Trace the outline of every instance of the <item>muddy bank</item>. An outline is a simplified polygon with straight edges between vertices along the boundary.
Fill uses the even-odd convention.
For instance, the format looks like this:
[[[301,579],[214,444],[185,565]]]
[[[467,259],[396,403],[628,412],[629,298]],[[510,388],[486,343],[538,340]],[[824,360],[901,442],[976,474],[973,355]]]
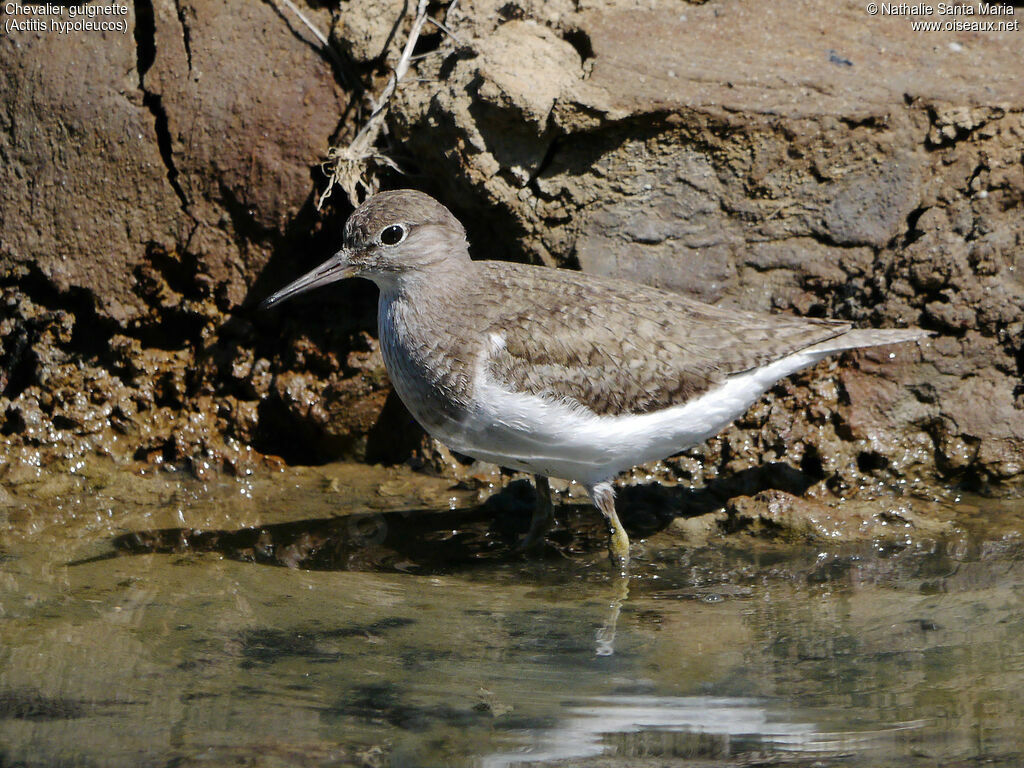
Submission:
[[[636,473],[700,487],[721,480],[721,510],[740,509],[760,493],[784,493],[813,506],[879,487],[962,487],[1008,496],[1024,488],[1024,202],[1024,89],[1018,55],[1024,32],[918,34],[905,18],[867,17],[860,7],[792,0],[764,9],[736,0],[640,9],[624,1],[596,3],[463,2],[451,13],[435,9],[457,40],[431,27],[420,44],[415,77],[399,91],[389,118],[389,152],[409,174],[386,182],[422,187],[448,203],[467,225],[476,257],[526,260],[642,280],[727,305],[844,318],[866,326],[920,325],[938,334],[924,346],[850,354],[782,383],[724,434],[674,460]],[[338,194],[318,213],[313,201],[325,182],[317,166],[331,144],[349,140],[405,41],[401,2],[300,6],[311,21],[329,33],[339,55],[326,56],[303,24],[268,4],[189,2],[136,2],[129,10],[133,34],[66,39],[28,31],[0,38],[0,219],[0,439],[11,464],[46,465],[91,453],[203,474],[349,459],[408,464],[466,482],[494,470],[462,463],[425,439],[390,391],[377,348],[372,285],[358,282],[324,291],[266,317],[249,310],[252,303],[331,253],[348,209]]]
[[[382,467],[342,461],[318,467],[287,467],[240,477],[149,469],[140,463],[128,472],[122,462],[92,456],[67,466],[62,473],[26,466],[6,471],[0,497],[0,520],[7,531],[0,554],[59,551],[71,565],[146,554],[194,556],[205,553],[240,562],[315,571],[355,571],[427,575],[479,572],[506,567],[571,569],[610,579],[605,522],[578,485],[555,487],[555,525],[542,547],[525,554],[517,545],[529,528],[536,493],[529,481],[502,479],[456,483],[402,466]],[[912,493],[871,499],[865,494],[837,505],[774,490],[747,497],[714,482],[701,489],[663,485],[626,486],[620,489],[621,518],[633,542],[631,577],[644,581],[691,552],[737,548],[754,553],[792,553],[809,544],[831,551],[841,543],[871,546],[885,552],[946,547],[964,556],[994,547],[1017,546],[1024,510],[1018,501],[959,494],[938,498]]]

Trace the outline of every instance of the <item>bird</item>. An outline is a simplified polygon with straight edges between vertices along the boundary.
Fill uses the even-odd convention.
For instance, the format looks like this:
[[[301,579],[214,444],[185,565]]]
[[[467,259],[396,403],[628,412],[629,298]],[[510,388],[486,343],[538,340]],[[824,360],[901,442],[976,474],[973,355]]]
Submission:
[[[322,264],[263,300],[264,309],[318,287],[358,275],[378,285],[378,342],[393,389],[426,432],[460,454],[535,475],[538,500],[522,548],[538,544],[554,524],[549,477],[579,482],[607,522],[610,561],[626,574],[630,541],[616,513],[613,479],[625,469],[667,457],[708,440],[739,417],[776,382],[832,354],[851,349],[914,341],[931,334],[922,329],[857,329],[845,321],[749,311],[704,303],[676,292],[574,270],[504,261],[471,259],[465,228],[447,207],[423,192],[405,189],[380,192],[366,199],[346,220],[341,248]]]

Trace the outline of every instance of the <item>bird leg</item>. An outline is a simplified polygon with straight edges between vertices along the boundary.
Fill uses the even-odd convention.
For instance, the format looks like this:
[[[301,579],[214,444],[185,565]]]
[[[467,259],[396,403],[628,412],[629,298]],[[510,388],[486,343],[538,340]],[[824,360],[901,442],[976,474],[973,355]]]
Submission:
[[[604,481],[589,487],[588,491],[593,502],[605,517],[609,527],[609,555],[613,565],[619,568],[624,575],[629,562],[629,539],[615,511],[614,490],[610,482]]]
[[[523,540],[519,543],[518,548],[522,550],[533,548],[542,542],[548,532],[552,529],[554,521],[552,497],[548,477],[536,473],[534,476],[537,495],[536,503],[531,520],[530,528]]]

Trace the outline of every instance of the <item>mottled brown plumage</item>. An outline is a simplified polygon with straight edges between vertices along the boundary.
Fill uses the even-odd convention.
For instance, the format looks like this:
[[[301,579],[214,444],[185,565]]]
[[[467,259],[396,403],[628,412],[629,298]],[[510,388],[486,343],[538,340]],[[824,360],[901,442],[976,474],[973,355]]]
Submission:
[[[682,403],[708,391],[730,374],[744,372],[849,331],[849,323],[753,313],[707,305],[670,292],[641,285],[562,270],[483,261],[477,274],[478,304],[486,311],[476,313],[476,322],[484,333],[505,334],[505,347],[490,357],[490,372],[513,390],[545,396],[570,398],[600,415],[647,413]],[[511,306],[501,298],[512,292],[530,296],[530,302]]]

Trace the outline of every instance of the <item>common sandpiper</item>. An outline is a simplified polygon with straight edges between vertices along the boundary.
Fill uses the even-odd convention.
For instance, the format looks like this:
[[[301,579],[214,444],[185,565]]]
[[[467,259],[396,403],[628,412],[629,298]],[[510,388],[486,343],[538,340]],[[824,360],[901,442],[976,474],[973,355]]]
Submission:
[[[463,455],[536,475],[538,502],[525,543],[539,542],[553,523],[549,476],[579,482],[608,521],[610,558],[624,571],[629,559],[629,541],[616,513],[612,481],[617,474],[634,466],[661,459],[709,439],[742,414],[778,380],[842,350],[912,341],[930,335],[921,329],[854,329],[848,322],[752,312],[702,303],[683,295],[635,283],[568,270],[506,262],[471,260],[464,227],[446,207],[420,191],[403,190],[378,193],[359,206],[345,223],[342,249],[320,266],[267,298],[262,306],[270,306],[311,289],[353,276],[368,278],[379,287],[378,321],[380,346],[392,385],[411,413],[429,434]]]

